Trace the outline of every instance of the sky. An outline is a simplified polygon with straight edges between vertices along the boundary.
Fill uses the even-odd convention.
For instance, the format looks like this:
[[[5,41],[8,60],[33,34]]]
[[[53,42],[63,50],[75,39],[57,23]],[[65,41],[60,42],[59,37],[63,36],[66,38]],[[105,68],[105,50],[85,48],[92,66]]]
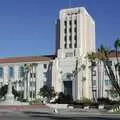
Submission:
[[[68,1],[70,0],[0,0],[0,57],[29,56],[43,55],[47,55],[54,54],[55,52],[55,22],[58,17],[59,13],[59,10],[62,9],[70,7],[78,7],[82,6],[86,8],[89,13],[93,18],[95,20],[96,26],[96,45],[97,49],[101,44],[103,44],[111,49],[116,38],[120,36],[120,4],[120,0],[71,0],[71,2]]]

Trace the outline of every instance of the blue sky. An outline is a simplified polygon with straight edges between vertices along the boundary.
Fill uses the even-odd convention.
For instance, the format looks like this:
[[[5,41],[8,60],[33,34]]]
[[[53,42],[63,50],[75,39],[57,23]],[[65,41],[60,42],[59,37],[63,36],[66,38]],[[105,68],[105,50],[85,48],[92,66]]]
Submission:
[[[54,54],[55,50],[55,20],[57,19],[58,15],[60,9],[67,8],[69,7],[69,0],[0,0],[0,57],[21,56],[39,55],[48,54]],[[90,14],[94,19],[96,23],[96,46],[99,47],[102,43],[108,46],[108,47],[112,47],[112,45],[115,39],[119,36],[120,36],[120,12],[119,14],[120,9],[119,4],[120,6],[120,0],[71,0],[71,7],[77,7],[82,6],[86,7],[86,8]]]

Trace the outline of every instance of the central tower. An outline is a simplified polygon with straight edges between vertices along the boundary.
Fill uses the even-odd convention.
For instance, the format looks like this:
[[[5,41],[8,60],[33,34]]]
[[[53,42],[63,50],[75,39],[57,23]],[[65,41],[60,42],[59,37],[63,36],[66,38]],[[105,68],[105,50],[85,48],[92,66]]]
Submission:
[[[56,50],[61,50],[65,52],[69,51],[70,49],[74,50],[74,56],[81,56],[86,55],[86,53],[91,51],[95,51],[95,23],[91,16],[88,13],[84,7],[76,7],[78,8],[73,8],[60,10],[59,17],[59,19],[57,21],[57,26],[56,43],[57,43]]]
[[[95,51],[95,23],[91,16],[88,14],[87,10],[83,7],[75,7],[77,8],[62,9],[59,13],[59,19],[57,20],[56,29],[56,49],[57,57],[53,62],[53,75],[52,84],[57,92],[63,92],[66,94],[71,95],[74,100],[78,99],[87,98],[92,98],[92,92],[91,75],[90,64],[89,62],[85,57],[88,52]]]

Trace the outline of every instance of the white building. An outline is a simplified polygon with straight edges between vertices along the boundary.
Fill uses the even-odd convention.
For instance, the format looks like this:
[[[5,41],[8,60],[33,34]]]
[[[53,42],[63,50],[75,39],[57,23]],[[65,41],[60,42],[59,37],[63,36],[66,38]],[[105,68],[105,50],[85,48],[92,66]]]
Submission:
[[[61,10],[59,14],[59,18],[57,21],[57,32],[56,36],[57,46],[57,57],[53,62],[53,72],[52,76],[53,76],[52,80],[52,84],[57,92],[61,92],[61,91],[72,96],[74,100],[78,99],[82,99],[83,97],[87,98],[91,98],[92,96],[91,74],[91,72],[89,67],[90,63],[88,61],[85,57],[87,52],[95,51],[95,25],[94,21],[90,15],[88,13],[85,8],[81,7],[77,7],[79,8],[75,8],[65,9]],[[83,69],[82,66],[86,66]]]
[[[38,95],[40,88],[44,85],[51,85],[52,76],[51,75],[51,69],[52,67],[51,60],[54,59],[55,56],[51,56],[53,55],[49,56],[40,56],[22,57],[15,57],[0,59],[0,84],[1,86],[7,84],[8,82],[8,80],[12,80],[13,85],[16,90],[19,91],[23,91],[24,98],[26,99],[30,99],[32,96],[31,97],[31,92],[34,91],[34,96],[38,97]],[[29,72],[27,78],[24,78],[24,65],[27,64],[33,64],[33,66]],[[26,80],[27,79],[29,80]],[[30,82],[27,82],[28,81]]]
[[[14,83],[15,88],[19,91],[23,90],[24,94],[24,98],[30,98],[30,91],[34,89],[36,96],[38,93],[40,88],[45,84],[49,84],[49,85],[54,87],[56,92],[64,92],[64,93],[72,96],[74,100],[78,99],[82,99],[83,97],[92,99],[92,90],[91,73],[91,69],[89,68],[90,64],[88,60],[85,57],[87,53],[88,52],[95,51],[95,23],[91,16],[88,13],[84,7],[76,7],[78,8],[74,8],[64,9],[60,10],[59,17],[57,21],[56,28],[56,49],[57,57],[53,56],[46,56],[28,57],[24,57],[10,58],[0,59],[0,81],[1,85],[7,83],[10,78]],[[28,77],[28,83],[27,81],[23,79],[22,72],[22,67],[24,64],[28,64],[31,63],[38,63],[33,68],[33,70],[29,72]]]
[[[119,97],[115,95],[117,94],[113,94],[109,91],[113,90],[113,85],[112,87],[111,81],[107,74],[107,72],[106,72],[104,67],[103,62],[96,62],[96,66],[94,67],[93,76],[93,88],[94,98],[104,98],[102,97],[107,98],[114,100],[115,100]],[[116,53],[113,51],[114,52],[110,53],[109,58],[110,59],[109,63],[112,67],[112,69],[114,73],[116,72],[115,69],[115,65],[117,62],[116,57]],[[118,55],[120,60],[120,53]]]

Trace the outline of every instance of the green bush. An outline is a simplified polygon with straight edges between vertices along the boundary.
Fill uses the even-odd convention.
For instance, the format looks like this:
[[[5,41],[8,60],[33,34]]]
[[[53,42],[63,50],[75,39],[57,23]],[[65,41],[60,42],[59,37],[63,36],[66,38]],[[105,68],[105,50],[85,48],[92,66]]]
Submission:
[[[28,102],[28,100],[20,97],[19,96],[17,100],[21,102]]]
[[[1,87],[0,90],[0,98],[5,97],[6,93],[7,95],[8,85],[5,85]],[[15,98],[18,97],[20,97],[20,93],[18,91],[17,92],[13,86],[12,88],[12,92]]]
[[[90,99],[84,98],[81,100],[77,100],[72,103],[75,105],[87,106],[88,104],[88,106],[92,105],[92,101]]]
[[[43,104],[43,101],[40,99],[35,99],[37,100],[33,100],[28,103],[32,104]]]
[[[46,85],[44,85],[40,90],[39,95],[43,97],[43,98],[48,97],[46,98],[50,99],[56,95],[54,88]]]
[[[93,103],[92,102],[90,99],[84,98],[81,100],[81,104],[82,102],[84,106],[89,106]]]
[[[72,96],[68,95],[66,95],[62,92],[60,92],[58,96],[58,98],[54,103],[67,104],[69,104],[73,103],[73,99]]]
[[[98,104],[102,104],[106,105],[111,104],[111,100],[108,98],[98,98],[97,102],[98,100]]]

